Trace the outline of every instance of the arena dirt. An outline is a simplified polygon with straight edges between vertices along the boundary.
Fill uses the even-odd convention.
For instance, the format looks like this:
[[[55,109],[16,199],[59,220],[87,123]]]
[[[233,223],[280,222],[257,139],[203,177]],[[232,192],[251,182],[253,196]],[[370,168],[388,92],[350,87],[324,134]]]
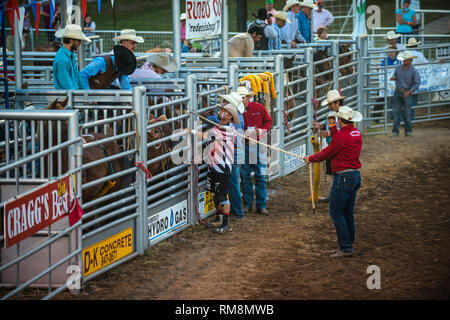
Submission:
[[[395,137],[389,135],[365,136],[362,154],[362,186],[358,194],[355,211],[356,227],[356,255],[334,260],[328,257],[328,251],[337,247],[335,231],[328,213],[328,204],[319,203],[316,215],[312,214],[311,205],[307,200],[309,193],[308,172],[304,169],[269,184],[271,196],[268,208],[271,216],[260,216],[250,212],[245,219],[232,221],[233,231],[222,235],[217,235],[202,225],[190,228],[151,248],[144,256],[136,258],[87,283],[77,297],[65,292],[56,299],[449,299],[450,249],[450,169],[450,121],[415,125],[413,138]],[[381,290],[369,290],[366,285],[368,276],[367,268],[372,265],[379,266],[381,273]]]

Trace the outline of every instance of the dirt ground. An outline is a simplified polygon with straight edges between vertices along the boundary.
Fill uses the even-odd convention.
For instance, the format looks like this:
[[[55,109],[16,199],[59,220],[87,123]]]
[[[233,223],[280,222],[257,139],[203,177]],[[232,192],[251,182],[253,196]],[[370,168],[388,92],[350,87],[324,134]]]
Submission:
[[[316,215],[312,214],[311,205],[308,201],[309,191],[308,172],[304,169],[270,183],[269,216],[259,216],[251,212],[244,220],[232,220],[233,231],[222,235],[217,235],[202,225],[190,228],[151,248],[146,255],[132,260],[87,283],[78,297],[65,293],[56,299],[261,299],[287,300],[308,299],[450,299],[450,169],[450,120],[414,126],[413,138],[395,137],[389,135],[365,136],[363,140],[362,163],[362,186],[358,193],[355,210],[356,228],[356,254],[350,257],[335,259],[328,257],[328,251],[337,247],[335,231],[328,213],[328,204],[319,203]],[[377,265],[381,272],[381,289],[369,290],[366,284],[368,278],[367,267]]]

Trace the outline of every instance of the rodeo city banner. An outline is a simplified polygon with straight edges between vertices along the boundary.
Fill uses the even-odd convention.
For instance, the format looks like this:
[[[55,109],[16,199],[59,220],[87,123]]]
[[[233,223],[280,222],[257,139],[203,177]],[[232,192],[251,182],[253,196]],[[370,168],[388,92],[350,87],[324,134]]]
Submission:
[[[186,0],[186,39],[204,38],[219,35],[221,32],[221,18],[222,0]]]

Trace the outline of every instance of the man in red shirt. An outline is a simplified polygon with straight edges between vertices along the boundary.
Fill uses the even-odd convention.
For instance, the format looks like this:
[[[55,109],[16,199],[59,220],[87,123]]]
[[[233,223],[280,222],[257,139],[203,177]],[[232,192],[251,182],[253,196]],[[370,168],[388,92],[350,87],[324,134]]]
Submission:
[[[354,215],[354,206],[357,192],[361,185],[361,178],[359,170],[362,167],[359,158],[362,147],[362,136],[359,130],[354,127],[354,122],[358,122],[362,120],[362,114],[348,107],[344,106],[339,108],[337,116],[340,128],[339,132],[334,125],[330,125],[331,132],[333,137],[329,146],[321,151],[309,156],[303,158],[306,163],[315,162],[320,162],[330,158],[331,160],[331,168],[333,175],[333,182],[330,193],[330,199],[329,212],[335,226],[338,240],[339,248],[330,253],[330,257],[340,257],[353,254],[355,250],[353,246],[355,234]]]
[[[241,168],[244,206],[244,213],[252,211],[253,201],[253,184],[250,172],[254,171],[256,202],[256,213],[266,215],[268,215],[266,204],[267,193],[266,188],[266,165],[267,160],[265,147],[253,142],[246,140],[245,147],[245,163],[242,169]],[[268,132],[272,127],[272,119],[262,104],[250,101],[252,94],[249,92],[243,99],[243,103],[245,107],[245,111],[243,115],[244,119],[244,129],[248,137],[259,140],[267,141],[267,136]]]

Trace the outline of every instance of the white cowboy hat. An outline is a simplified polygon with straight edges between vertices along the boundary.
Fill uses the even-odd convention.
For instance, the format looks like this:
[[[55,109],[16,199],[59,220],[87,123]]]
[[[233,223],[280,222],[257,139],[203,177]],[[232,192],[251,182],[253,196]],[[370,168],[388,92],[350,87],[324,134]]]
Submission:
[[[336,116],[339,118],[349,121],[354,122],[358,122],[362,120],[363,118],[361,113],[351,108],[346,106],[343,106],[339,108],[339,111]]]
[[[285,11],[280,11],[274,14],[272,14],[273,19],[274,18],[283,20],[287,22],[287,23],[291,23],[292,22],[288,19],[287,14]]]
[[[409,39],[407,44],[404,46],[409,47],[415,46],[421,44],[421,41],[418,41],[413,37]]]
[[[181,13],[180,18],[180,22],[182,20],[186,20],[186,13]]]
[[[326,99],[322,101],[321,106],[325,106],[330,103],[336,101],[345,99],[345,96],[342,96],[340,95],[338,90],[331,90],[327,92],[327,97]]]
[[[236,92],[242,97],[244,97],[250,95],[254,96],[255,95],[253,91],[248,89],[246,86],[241,86],[243,85],[239,86]]]
[[[121,29],[120,35],[113,38],[112,40],[114,41],[129,40],[139,43],[144,43],[144,39],[140,36],[136,36],[136,31],[133,29],[123,29],[122,31]]]
[[[232,114],[233,118],[233,122],[238,125],[240,121],[239,116],[237,111],[241,108],[244,107],[242,101],[242,97],[236,92],[231,92],[230,94],[226,95],[221,95],[222,98],[229,103],[222,107],[220,107],[226,110]]]
[[[416,55],[415,57],[411,51],[404,51],[399,54],[398,53],[397,59],[401,61],[410,59],[414,59],[418,57]]]
[[[390,40],[399,38],[401,36],[400,34],[396,34],[395,32],[391,30],[392,31],[387,32],[386,37],[386,39]]]
[[[168,72],[174,72],[178,69],[178,65],[176,61],[172,56],[172,55],[165,53],[157,53],[159,54],[154,54],[147,58],[147,62],[149,62],[158,67],[162,68]]]
[[[318,8],[318,7],[314,2],[313,0],[306,0],[301,3],[301,6],[307,7],[317,10]]]
[[[89,42],[90,43],[92,42],[82,31],[80,26],[75,24],[69,24],[65,26],[65,28],[60,29],[55,32],[55,37],[58,38],[67,38],[80,40]]]
[[[286,4],[283,9],[283,11],[289,11],[290,7],[291,7],[296,4],[301,5],[301,2],[294,0],[287,0]]]
[[[327,118],[335,118],[338,114],[337,112],[333,111],[332,111],[328,113]]]

